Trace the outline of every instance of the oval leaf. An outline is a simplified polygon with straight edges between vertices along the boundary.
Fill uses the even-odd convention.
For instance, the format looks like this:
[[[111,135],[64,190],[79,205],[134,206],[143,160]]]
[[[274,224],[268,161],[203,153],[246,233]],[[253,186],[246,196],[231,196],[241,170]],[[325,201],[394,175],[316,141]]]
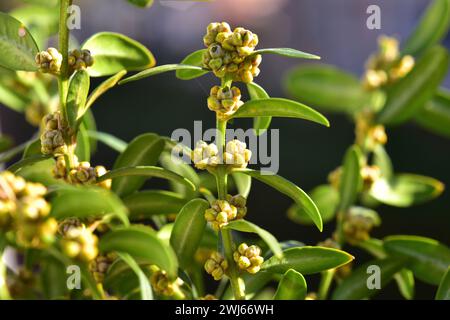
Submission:
[[[96,217],[102,217],[110,214],[115,216],[122,221],[122,223],[128,225],[127,209],[116,195],[109,191],[97,188],[66,187],[56,193],[58,194],[51,200],[51,215],[57,219],[61,219],[73,217],[81,218]]]
[[[443,191],[445,187],[440,181],[429,177],[411,174],[399,174],[389,179],[379,179],[371,186],[370,195],[377,200],[385,204],[398,207],[408,207],[414,205],[423,203],[439,196]]]
[[[147,177],[155,177],[169,180],[174,182],[183,184],[190,187],[194,190],[196,189],[195,185],[187,179],[177,174],[165,169],[160,167],[150,166],[137,166],[135,167],[126,167],[112,170],[103,175],[97,179],[99,183],[100,182],[110,179],[114,180],[120,177],[128,177],[132,176]]]
[[[203,65],[203,55],[206,50],[207,49],[203,49],[194,52],[187,56],[181,63],[183,65],[189,65],[193,66],[202,67]],[[199,77],[209,72],[205,70],[180,69],[176,71],[176,77],[182,80],[191,80]]]
[[[206,221],[204,217],[205,210],[209,208],[209,203],[202,199],[194,199],[187,203],[178,214],[173,227],[170,239],[170,243],[178,258],[180,265],[183,269],[189,269],[197,249],[200,244],[206,225]]]
[[[408,264],[408,268],[411,269],[416,277],[423,281],[434,285],[438,285],[450,265],[450,249],[437,241],[429,238],[414,236],[391,236],[384,239],[384,247],[389,254],[409,259]]]
[[[404,267],[406,261],[396,258],[388,258],[386,259],[374,260],[367,263],[354,270],[351,275],[344,279],[334,291],[332,297],[333,300],[358,300],[368,298],[381,291],[379,290],[375,290],[368,286],[371,273],[368,272],[372,266],[378,267],[381,272],[376,274],[379,275],[381,289],[383,288],[393,279],[394,275]]]
[[[406,121],[416,115],[425,104],[428,101],[433,97],[437,88],[447,73],[449,62],[449,56],[446,49],[442,47],[434,47],[426,52],[422,58],[417,63],[413,70],[407,76],[396,83],[388,90],[387,100],[385,106],[378,115],[378,122],[388,125],[397,125]]]
[[[447,271],[443,277],[438,288],[435,299],[438,300],[450,300],[450,266],[447,270]]]
[[[144,134],[137,137],[129,143],[126,149],[117,159],[114,165],[114,169],[137,166],[144,166],[142,165],[152,166],[156,164],[164,147],[164,141],[156,134],[148,133],[150,134]],[[116,192],[120,196],[125,196],[139,189],[145,182],[146,178],[145,177],[131,176],[126,177],[115,178],[112,184],[112,190]]]
[[[256,50],[253,54],[253,55],[258,54],[274,54],[288,57],[292,58],[309,59],[319,60],[320,58],[319,56],[294,49],[290,48],[266,48],[268,49],[264,49]]]
[[[133,193],[123,199],[124,205],[128,208],[130,220],[139,220],[148,219],[156,215],[166,215],[178,213],[186,203],[186,200],[176,193],[168,191],[156,190],[150,190]]]
[[[235,183],[238,193],[242,196],[246,198],[247,198],[250,192],[251,188],[251,177],[247,175],[238,172],[234,172],[233,174],[232,172],[232,177]]]
[[[280,192],[288,196],[296,202],[296,204],[300,206],[305,210],[319,230],[322,231],[323,227],[322,217],[316,205],[310,197],[301,189],[297,186],[291,182],[279,176],[275,175],[271,175],[263,174],[254,170],[247,169],[239,171],[250,176],[274,188]]]
[[[2,53],[0,56],[0,65],[6,68],[14,70],[35,71],[37,70],[35,59],[35,57],[38,52],[38,48],[35,41],[25,26],[21,22],[7,14],[0,12],[0,52]]]
[[[406,54],[416,55],[420,54],[425,50],[438,43],[445,37],[448,31],[450,22],[450,0],[435,0],[426,10],[416,28],[406,42],[402,52]]]
[[[116,74],[122,70],[133,71],[140,70],[154,66],[156,62],[151,52],[140,43],[122,34],[109,32],[102,32],[94,35],[83,44],[82,49],[86,49],[90,51],[94,59],[94,65],[86,69],[91,77],[98,77]]]
[[[236,220],[227,224],[224,228],[231,229],[237,231],[257,234],[268,246],[277,258],[282,258],[283,254],[281,247],[276,238],[272,234],[256,225],[248,221],[244,220]]]
[[[149,7],[153,4],[154,0],[126,0],[130,3],[134,5],[142,8]]]
[[[415,120],[419,125],[434,133],[439,134],[445,137],[450,138],[450,92],[448,91],[440,90],[431,100],[427,102],[424,108],[416,115]]]
[[[273,300],[305,300],[307,293],[307,284],[302,274],[290,268],[283,276],[279,283],[277,290],[274,296]]]
[[[321,215],[323,223],[330,222],[335,216],[336,210],[339,203],[339,192],[333,187],[329,185],[321,185],[312,190],[309,194],[312,200],[316,205]],[[305,210],[300,206],[295,204],[289,208],[288,212],[288,216],[292,221],[297,222],[301,224],[310,225],[314,224],[314,223],[309,216]]]
[[[340,112],[353,113],[363,107],[369,98],[367,92],[365,92],[359,80],[351,74],[332,66],[321,64],[315,64],[313,65],[301,66],[289,72],[284,81],[284,85],[288,93],[297,100],[303,102],[330,112]]]
[[[354,145],[348,149],[344,158],[342,168],[342,172],[339,185],[340,201],[339,206],[339,210],[343,212],[353,205],[356,200],[357,195],[362,185],[361,168],[361,152],[358,146]]]
[[[82,116],[85,106],[90,87],[90,78],[88,72],[85,70],[77,70],[70,79],[69,89],[67,96],[67,112],[69,123],[72,128],[75,128],[76,123],[80,116]]]
[[[99,246],[100,251],[105,252],[109,252],[113,251],[118,252],[124,252],[129,254],[136,259],[141,259],[143,263],[156,265],[161,269],[167,272],[170,278],[175,279],[177,276],[178,268],[178,264],[176,256],[172,248],[163,241],[158,238],[155,231],[148,227],[142,226],[133,226],[125,228],[118,228],[106,234],[100,239]]]
[[[269,116],[272,117],[280,117],[304,119],[318,123],[328,127],[329,126],[329,122],[322,114],[307,106],[294,101],[280,98],[269,98],[267,99],[249,100],[241,106],[230,118],[249,118]]]
[[[260,86],[257,84],[253,82],[247,84],[247,87],[251,100],[265,99],[270,98],[266,91]],[[270,117],[259,117],[255,118],[253,123],[253,127],[257,135],[263,134],[269,127],[271,122],[272,117],[268,116]]]
[[[142,300],[153,300],[153,295],[151,286],[148,278],[144,272],[142,270],[138,264],[130,255],[126,253],[122,253],[118,252],[118,256],[131,268],[138,278],[139,280],[141,296]]]
[[[279,258],[274,256],[263,263],[262,270],[274,273],[284,273],[291,269],[293,269],[305,275],[317,273],[330,269],[336,268],[348,263],[354,259],[354,257],[343,251],[335,249],[320,247],[305,246],[303,247],[299,247],[287,249],[283,253],[283,258]]]
[[[183,70],[187,70],[200,72],[201,71],[206,71],[202,68],[197,66],[178,64],[168,64],[147,69],[138,73],[137,74],[120,81],[119,84],[124,84],[133,81],[141,80],[142,79],[159,74],[172,71]]]

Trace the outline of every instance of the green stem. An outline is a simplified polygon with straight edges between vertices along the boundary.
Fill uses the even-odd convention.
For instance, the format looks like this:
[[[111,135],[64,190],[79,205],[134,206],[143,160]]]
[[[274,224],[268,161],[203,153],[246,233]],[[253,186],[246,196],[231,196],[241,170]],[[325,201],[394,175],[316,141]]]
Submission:
[[[225,257],[228,263],[228,273],[230,280],[232,289],[236,300],[245,300],[245,285],[243,281],[239,276],[239,272],[233,258],[234,245],[231,230],[226,230],[222,229],[221,232],[223,245],[225,253]],[[218,199],[225,200],[227,196],[227,182],[228,174],[227,167],[222,164],[217,167],[215,174],[218,192]],[[226,120],[217,119],[217,145],[222,157],[225,150],[226,135],[225,137],[227,124]]]
[[[60,71],[58,78],[58,84],[60,103],[60,110],[65,123],[69,123],[68,118],[67,105],[66,101],[69,87],[69,76],[70,78],[68,61],[69,51],[69,40],[70,32],[67,26],[68,11],[68,7],[72,4],[72,0],[60,0],[60,8],[59,31],[59,51],[63,58]],[[74,146],[75,141],[73,141],[76,134],[70,132],[67,137],[65,137],[66,142],[69,147],[68,154],[69,168],[73,168],[74,158]]]
[[[321,276],[321,280],[319,285],[318,296],[319,300],[326,300],[327,298],[330,287],[335,273],[335,269],[332,269],[322,272]]]

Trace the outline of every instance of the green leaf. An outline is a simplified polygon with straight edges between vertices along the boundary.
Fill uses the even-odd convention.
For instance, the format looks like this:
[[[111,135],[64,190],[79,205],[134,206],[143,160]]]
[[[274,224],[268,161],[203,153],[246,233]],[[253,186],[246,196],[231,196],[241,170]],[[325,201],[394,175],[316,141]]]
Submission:
[[[176,71],[176,77],[182,80],[191,80],[207,74],[209,72],[206,70],[200,70],[184,69],[180,69]],[[188,55],[181,63],[183,65],[189,65],[193,66],[202,67],[203,65],[203,55],[206,50],[207,49],[203,49],[194,52]]]
[[[437,241],[429,238],[414,236],[391,236],[384,239],[384,247],[388,254],[395,256],[403,257],[409,259],[408,264],[408,268],[412,270],[415,276],[421,280],[429,284],[438,285],[450,265],[450,249]]]
[[[224,228],[242,232],[253,233],[257,234],[268,246],[277,258],[282,259],[283,253],[281,247],[277,240],[272,234],[256,225],[248,221],[244,220],[236,220],[227,224]]]
[[[238,172],[234,172],[231,174],[236,186],[238,193],[239,194],[246,198],[247,198],[250,192],[251,186],[251,176],[246,175]]]
[[[339,211],[346,211],[349,207],[355,203],[358,192],[362,186],[361,167],[361,151],[359,147],[353,144],[347,151],[344,158],[342,168],[342,172],[339,185],[340,200],[339,207]]]
[[[148,133],[150,134],[144,134],[137,137],[132,141],[128,145],[124,152],[118,157],[114,165],[114,169],[137,166],[152,166],[156,164],[164,147],[164,141],[156,134]],[[112,184],[112,190],[116,192],[120,196],[124,196],[136,191],[145,183],[146,177],[129,176],[115,179]]]
[[[117,252],[118,256],[131,268],[138,278],[139,280],[141,296],[142,300],[153,300],[153,294],[151,286],[149,282],[149,280],[145,273],[144,273],[138,264],[129,254],[125,253]]]
[[[376,289],[384,288],[393,278],[395,274],[403,268],[405,264],[405,260],[394,258],[385,258],[387,259],[373,260],[363,265],[354,270],[351,275],[344,279],[335,290],[332,295],[332,300],[358,300],[368,298],[381,291]],[[371,282],[371,276],[374,277],[379,276],[380,288],[374,289],[370,289],[369,284],[376,284]],[[376,271],[369,272],[371,266],[379,267],[380,273],[375,273]]]
[[[376,181],[371,188],[370,195],[377,200],[385,204],[398,207],[407,207],[426,202],[439,196],[443,191],[445,187],[441,182],[433,178],[412,174],[398,174],[388,180],[381,178]]]
[[[359,80],[353,75],[337,68],[333,66],[322,64],[315,64],[298,67],[288,73],[284,81],[284,86],[289,94],[297,100],[303,102],[330,112],[338,112],[353,113],[362,108],[369,99],[369,94],[363,88]]]
[[[51,156],[40,154],[42,155],[37,155],[26,158],[19,161],[13,164],[9,167],[8,166],[7,170],[12,172],[15,173],[24,168],[45,160],[48,160]]]
[[[155,177],[169,180],[174,182],[183,184],[191,187],[193,191],[196,189],[195,185],[187,179],[175,173],[160,167],[150,166],[137,166],[135,167],[125,167],[112,170],[103,175],[97,179],[99,183],[100,182],[110,179],[114,180],[120,177],[131,177],[135,176],[144,177]]]
[[[151,0],[126,0],[130,3],[136,6],[144,8],[146,7],[150,7],[153,3],[155,1]]]
[[[116,85],[119,81],[121,79],[126,75],[127,71],[126,70],[122,70],[117,73],[106,80],[99,85],[89,96],[83,110],[78,114],[78,118],[81,118],[84,114],[94,103],[97,99],[105,93]]]
[[[339,203],[339,192],[333,187],[329,185],[321,185],[312,190],[309,194],[310,194],[311,199],[316,205],[321,215],[323,223],[326,223],[332,220],[335,216],[337,207]],[[314,223],[304,209],[296,204],[294,204],[289,208],[288,213],[288,217],[293,221],[301,224],[308,225],[313,225]]]
[[[66,267],[61,261],[50,255],[45,255],[41,261],[38,262],[41,268],[41,275],[42,287],[45,298],[49,300],[57,299],[61,299],[66,296],[68,291],[67,284],[67,276]]]
[[[13,110],[17,112],[23,112],[29,106],[31,101],[29,96],[25,94],[18,92],[11,84],[5,83],[0,83],[0,103]]]
[[[90,78],[88,72],[85,70],[77,70],[70,79],[69,90],[67,96],[67,112],[69,121],[69,125],[75,129],[77,121],[82,114],[85,107],[86,102],[90,87]]]
[[[58,194],[51,200],[51,215],[57,219],[61,219],[73,217],[81,218],[96,217],[102,217],[106,215],[111,215],[117,217],[124,225],[128,225],[127,209],[116,195],[110,191],[94,187],[89,188],[87,187],[66,187],[56,192]]]
[[[450,22],[450,2],[447,0],[435,0],[429,6],[421,18],[420,22],[407,40],[402,51],[403,54],[420,55],[423,51],[440,42],[444,39],[448,31]]]
[[[35,57],[38,52],[38,48],[35,41],[25,26],[21,22],[7,14],[0,12],[0,52],[2,53],[0,56],[0,65],[11,70],[36,71],[37,67],[35,61]]]
[[[414,119],[421,126],[434,133],[441,135],[445,137],[450,138],[450,92],[446,90],[439,90],[435,96],[431,100],[426,103],[424,108],[418,113]]]
[[[283,276],[279,283],[278,287],[273,299],[276,300],[305,300],[307,293],[307,284],[302,274],[290,268]]]
[[[49,187],[49,186],[62,185],[67,184],[63,181],[55,178],[52,172],[55,166],[55,160],[51,158],[47,158],[46,160],[35,162],[33,164],[22,167],[21,169],[15,172],[15,174],[21,176],[26,180],[30,182],[37,182]]]
[[[28,5],[22,6],[10,12],[10,15],[22,22],[33,36],[39,48],[44,49],[49,37],[57,33],[58,31],[59,15],[59,11],[57,8],[49,6],[48,2],[40,5]]]
[[[413,273],[409,270],[404,268],[400,271],[394,276],[395,279],[400,292],[405,299],[411,300],[414,298],[415,286],[415,282]],[[375,238],[371,238],[358,244],[359,247],[365,250],[378,259],[384,259],[388,257],[388,255],[384,249],[383,245],[383,241]]]
[[[273,274],[266,272],[261,271],[253,275],[247,273],[242,275],[242,279],[244,280],[245,284],[246,299],[248,300],[257,294],[262,291],[262,290],[273,278]],[[231,286],[228,286],[227,290],[224,293],[222,297],[223,300],[233,300],[234,298]]]
[[[102,32],[94,35],[83,44],[82,49],[89,49],[94,59],[94,65],[86,69],[91,77],[98,77],[112,75],[124,70],[131,71],[142,70],[154,66],[156,62],[151,52],[140,43],[122,34],[109,32]]]
[[[76,156],[77,156],[79,161],[90,161],[91,150],[90,143],[89,135],[88,135],[84,124],[82,123],[79,128],[77,138],[77,143],[75,151]]]
[[[176,193],[163,190],[148,190],[146,191],[136,192],[124,198],[123,201],[129,212],[129,216],[130,220],[141,220],[148,219],[156,215],[162,215],[177,214],[186,203],[186,200]]]
[[[118,228],[102,236],[99,243],[99,249],[103,252],[109,252],[113,251],[118,252],[124,252],[129,254],[136,259],[141,259],[148,264],[155,264],[161,269],[167,272],[169,277],[172,279],[176,279],[178,270],[178,264],[176,256],[172,248],[157,237],[156,232],[151,228],[143,226],[133,226],[125,228]]]
[[[434,95],[436,90],[448,71],[449,60],[449,56],[445,48],[437,46],[427,51],[408,75],[396,83],[388,90],[387,101],[382,111],[378,114],[377,121],[383,124],[390,125],[398,125],[414,117]]]
[[[312,59],[317,60],[321,59],[319,56],[294,49],[288,48],[268,48],[266,49],[262,49],[254,51],[252,55],[261,54],[274,54],[288,57],[293,58],[308,59]]]
[[[394,172],[393,165],[390,158],[385,149],[383,145],[379,144],[374,148],[373,153],[373,165],[376,165],[380,170],[381,174],[384,178],[389,179],[393,176]]]
[[[251,100],[266,99],[270,98],[268,94],[262,87],[257,84],[253,82],[247,84],[247,87]],[[270,117],[258,117],[254,119],[253,125],[256,135],[260,135],[264,133],[269,127],[271,122],[272,117],[268,116]]]
[[[354,257],[343,251],[335,249],[320,247],[305,246],[303,247],[297,247],[288,249],[283,252],[283,258],[279,258],[275,256],[272,257],[263,263],[262,270],[274,273],[284,273],[291,269],[293,269],[305,275],[317,273],[330,269],[336,268],[348,263],[354,259]]]
[[[173,157],[171,152],[163,152],[160,158],[160,162],[163,167],[184,177],[188,179],[193,182],[195,186],[199,187],[200,183],[200,179],[198,175],[195,170],[191,166],[180,159]],[[193,192],[191,187],[184,184],[175,183],[171,182],[171,189],[178,193],[184,197],[190,199],[196,197],[196,192]]]
[[[435,299],[438,300],[450,300],[450,266],[447,270],[447,271],[443,277],[438,288]]]
[[[102,132],[89,130],[88,129],[87,134],[90,138],[95,140],[101,142],[109,147],[114,150],[121,153],[127,148],[127,143],[124,141],[110,134]]]
[[[316,205],[310,197],[301,189],[297,186],[291,182],[277,175],[271,175],[263,174],[257,171],[248,169],[244,169],[239,171],[252,177],[274,188],[280,192],[288,196],[295,201],[297,205],[303,208],[313,221],[319,230],[322,231],[323,227],[322,217]]]
[[[202,199],[193,199],[184,206],[178,214],[173,227],[170,239],[170,243],[176,254],[181,268],[185,269],[189,269],[189,267],[192,263],[196,251],[200,244],[206,225],[206,221],[204,217],[205,210],[209,208],[209,203]]]
[[[172,71],[187,70],[191,70],[191,71],[195,70],[196,72],[205,71],[203,68],[197,66],[178,64],[167,64],[169,65],[164,65],[150,68],[140,72],[132,76],[127,78],[120,81],[119,84],[120,85],[133,81],[141,80],[142,79],[159,74]]]
[[[250,100],[245,103],[230,117],[231,119],[238,118],[250,118],[270,116],[271,117],[280,117],[304,119],[318,123],[328,127],[329,122],[322,114],[307,106],[294,101],[280,98],[269,98],[267,99]]]

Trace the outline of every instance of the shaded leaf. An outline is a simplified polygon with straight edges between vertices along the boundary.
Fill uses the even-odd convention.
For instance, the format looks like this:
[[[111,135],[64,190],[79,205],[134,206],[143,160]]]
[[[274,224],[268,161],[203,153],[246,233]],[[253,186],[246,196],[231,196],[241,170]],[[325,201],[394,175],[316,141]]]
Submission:
[[[152,166],[156,164],[164,147],[164,141],[157,134],[148,133],[139,136],[129,143],[125,150],[117,159],[114,165],[114,169],[137,166]],[[132,176],[115,178],[112,184],[112,189],[120,196],[128,195],[137,190],[145,183],[146,177]]]
[[[265,99],[270,98],[266,91],[260,86],[257,84],[253,82],[247,84],[247,87],[251,100]],[[269,128],[271,121],[272,117],[268,116],[265,117],[258,117],[253,120],[253,127],[255,131],[256,135],[258,135],[262,134]]]
[[[355,76],[333,66],[320,64],[301,66],[289,72],[284,81],[284,85],[288,93],[297,100],[323,109],[327,111],[353,113],[363,107],[369,99],[369,95],[363,88],[360,82]]]
[[[443,277],[438,288],[435,299],[438,300],[450,300],[450,266],[447,270],[447,271]]]
[[[183,269],[189,269],[197,249],[200,244],[206,225],[206,221],[204,217],[205,210],[209,208],[209,203],[202,199],[193,199],[184,206],[178,214],[173,227],[170,239],[170,243],[178,258],[180,265]]]
[[[271,250],[277,258],[282,258],[283,253],[280,245],[277,240],[272,234],[256,225],[248,221],[244,220],[236,220],[227,224],[224,228],[242,232],[254,233],[258,235],[267,245]]]
[[[434,95],[437,88],[447,73],[449,61],[449,56],[446,49],[438,46],[427,51],[408,75],[393,85],[388,91],[387,100],[384,107],[377,117],[378,122],[388,125],[398,125],[414,117]]]
[[[302,274],[290,268],[283,276],[278,285],[277,290],[273,298],[275,300],[305,300],[307,293],[307,284]]]
[[[421,126],[434,133],[439,134],[445,137],[450,137],[450,92],[445,90],[439,90],[435,96],[431,100],[426,103],[424,107],[414,118],[417,123]]]
[[[139,280],[141,296],[142,300],[153,300],[153,294],[149,279],[144,272],[143,272],[138,264],[129,254],[125,253],[117,252],[118,256],[131,268],[138,278]]]
[[[346,211],[349,207],[355,203],[357,195],[359,191],[362,186],[361,165],[361,151],[359,147],[354,145],[348,149],[344,158],[342,168],[342,172],[339,184],[340,201],[339,206],[339,211]]]

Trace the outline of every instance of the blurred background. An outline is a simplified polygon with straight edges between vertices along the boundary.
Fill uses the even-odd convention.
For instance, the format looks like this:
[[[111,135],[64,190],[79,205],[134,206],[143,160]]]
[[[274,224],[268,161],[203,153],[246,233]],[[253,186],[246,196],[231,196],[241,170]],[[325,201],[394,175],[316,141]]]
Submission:
[[[367,58],[377,47],[377,37],[382,34],[397,36],[401,41],[409,35],[429,0],[222,0],[193,2],[185,1],[158,1],[148,10],[138,9],[120,0],[77,0],[73,2],[82,7],[81,28],[73,33],[80,43],[94,33],[101,31],[121,32],[145,44],[154,54],[159,64],[180,62],[188,53],[202,48],[202,37],[209,22],[224,21],[250,29],[260,36],[260,48],[277,47],[290,47],[321,55],[322,62],[335,65],[360,76]],[[115,88],[100,99],[93,109],[99,131],[109,132],[127,141],[142,133],[153,132],[168,136],[177,128],[193,129],[195,120],[202,120],[204,129],[214,127],[214,114],[206,108],[206,99],[210,88],[217,80],[209,75],[193,81],[185,82],[177,80],[172,72]],[[346,149],[354,140],[353,125],[344,116],[327,114],[331,124],[329,129],[305,121],[288,119],[274,119],[271,127],[280,129],[280,174],[307,190],[325,182],[328,174],[340,163]],[[387,147],[397,172],[410,172],[436,177],[450,187],[450,145],[447,139],[429,133],[412,124],[388,130],[389,140]],[[446,190],[440,198],[430,203],[406,209],[399,209],[383,206],[377,209],[383,219],[383,225],[372,234],[380,238],[390,234],[415,234],[432,237],[450,245],[450,191]],[[285,212],[292,200],[255,181],[249,200],[249,219],[274,233],[279,240],[295,239],[312,245],[331,235],[334,226],[326,225],[322,235],[315,228],[296,225],[287,219]],[[262,64],[262,74],[255,80],[266,89],[273,98],[286,96],[282,84],[285,73],[303,61],[267,55]],[[20,115],[0,105],[1,129],[15,138],[16,144],[25,141],[35,132]],[[367,7],[375,3],[381,7],[381,30],[366,29]],[[110,168],[117,154],[101,145],[92,161]],[[434,288],[418,283],[416,297],[424,299],[434,296]],[[392,299],[401,298],[394,283],[377,298]],[[17,1],[1,0],[0,11],[8,11],[18,5]],[[240,127],[250,127],[250,122],[240,121],[234,124]],[[94,79],[94,87],[100,80]]]

